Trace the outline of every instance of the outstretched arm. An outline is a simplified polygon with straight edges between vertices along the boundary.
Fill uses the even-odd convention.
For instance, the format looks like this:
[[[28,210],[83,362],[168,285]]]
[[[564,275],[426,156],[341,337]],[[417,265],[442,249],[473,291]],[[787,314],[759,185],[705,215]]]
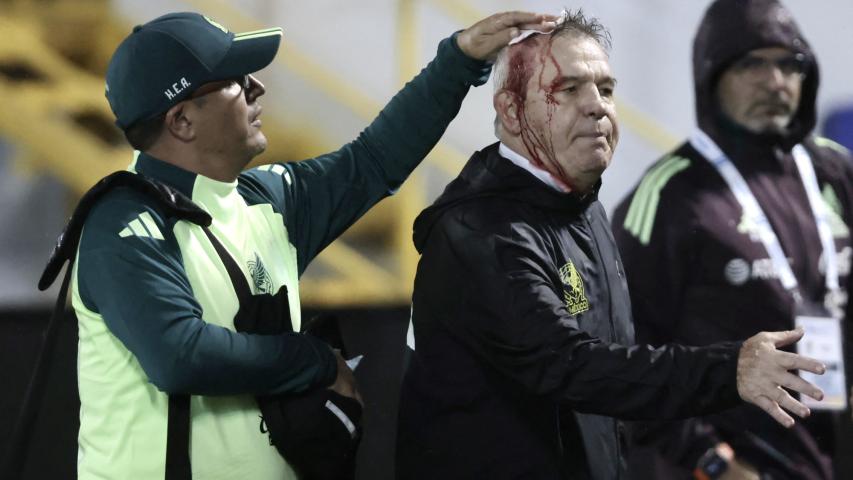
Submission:
[[[373,121],[355,140],[336,151],[310,160],[251,170],[241,176],[241,186],[248,195],[260,196],[283,212],[291,241],[297,249],[300,274],[317,254],[381,199],[395,192],[439,140],[458,111],[470,87],[485,84],[492,66],[487,62],[522,28],[548,29],[554,17],[521,12],[509,12],[491,16],[440,42],[436,57],[388,103]]]
[[[629,347],[605,342],[580,328],[577,318],[566,311],[555,261],[536,247],[536,232],[515,224],[513,232],[483,231],[461,220],[436,227],[424,251],[418,274],[420,281],[440,286],[429,297],[443,325],[499,372],[533,394],[554,396],[578,411],[631,419],[674,419],[714,412],[736,405],[742,399],[760,406],[782,424],[790,427],[794,422],[781,408],[806,417],[809,411],[784,391],[781,386],[819,399],[821,391],[788,371],[800,369],[822,374],[824,367],[813,360],[776,349],[800,339],[802,331],[760,333],[743,343],[717,344],[702,348],[670,344],[654,349],[645,345]],[[458,315],[453,312],[476,312],[476,315]],[[437,260],[449,255],[454,261]]]

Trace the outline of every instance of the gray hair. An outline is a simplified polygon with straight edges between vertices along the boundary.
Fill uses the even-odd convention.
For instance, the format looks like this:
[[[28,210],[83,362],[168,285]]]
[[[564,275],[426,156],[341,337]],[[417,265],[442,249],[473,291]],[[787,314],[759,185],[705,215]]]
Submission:
[[[586,37],[594,40],[608,55],[612,46],[612,40],[610,32],[596,17],[586,17],[581,7],[574,11],[564,9],[555,29],[550,33],[553,37],[572,34]],[[493,65],[492,74],[493,85],[495,93],[506,87],[508,72],[508,53],[511,48],[505,47],[498,53]]]

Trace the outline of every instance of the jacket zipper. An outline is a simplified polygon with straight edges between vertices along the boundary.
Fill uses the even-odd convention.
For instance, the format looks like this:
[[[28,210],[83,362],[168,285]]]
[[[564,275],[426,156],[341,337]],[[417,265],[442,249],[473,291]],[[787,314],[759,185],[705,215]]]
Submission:
[[[607,342],[613,342],[615,339],[615,326],[613,320],[613,304],[610,283],[609,272],[608,274],[609,267],[604,261],[598,241],[591,221],[592,215],[588,211],[583,214],[585,224],[589,230],[591,239],[594,246],[598,261],[602,268],[605,280],[606,295],[607,303],[607,310],[610,337]],[[616,456],[617,463],[616,470],[616,479],[621,478],[621,470],[622,458],[618,424],[618,420],[613,419],[613,430],[615,442]]]

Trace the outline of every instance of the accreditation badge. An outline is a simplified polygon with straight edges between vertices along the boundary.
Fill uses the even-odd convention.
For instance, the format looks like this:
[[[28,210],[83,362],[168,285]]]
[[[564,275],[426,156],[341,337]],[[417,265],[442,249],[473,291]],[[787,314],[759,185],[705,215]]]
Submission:
[[[820,361],[826,366],[826,372],[822,375],[817,375],[810,372],[800,371],[800,376],[805,380],[819,387],[824,393],[823,401],[817,401],[805,395],[801,395],[801,402],[812,410],[845,410],[847,406],[847,400],[843,358],[841,324],[838,318],[812,316],[797,316],[795,322],[797,327],[802,326],[806,335],[796,344],[798,354]]]
[[[844,309],[848,300],[848,293],[837,289],[827,291],[824,300],[824,307],[831,316],[837,318],[843,318],[845,314]]]

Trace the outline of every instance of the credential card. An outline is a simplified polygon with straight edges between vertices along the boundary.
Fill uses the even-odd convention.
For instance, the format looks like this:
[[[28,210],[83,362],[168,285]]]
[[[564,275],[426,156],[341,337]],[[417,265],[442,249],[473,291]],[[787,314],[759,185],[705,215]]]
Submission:
[[[824,375],[817,375],[804,371],[798,372],[802,378],[822,389],[824,393],[824,400],[817,401],[805,395],[801,395],[801,402],[808,407],[815,410],[844,410],[847,406],[847,396],[842,349],[842,339],[840,321],[834,318],[822,317],[798,316],[795,325],[804,327],[805,335],[797,344],[797,352],[801,355],[815,359],[825,364],[826,368]]]

